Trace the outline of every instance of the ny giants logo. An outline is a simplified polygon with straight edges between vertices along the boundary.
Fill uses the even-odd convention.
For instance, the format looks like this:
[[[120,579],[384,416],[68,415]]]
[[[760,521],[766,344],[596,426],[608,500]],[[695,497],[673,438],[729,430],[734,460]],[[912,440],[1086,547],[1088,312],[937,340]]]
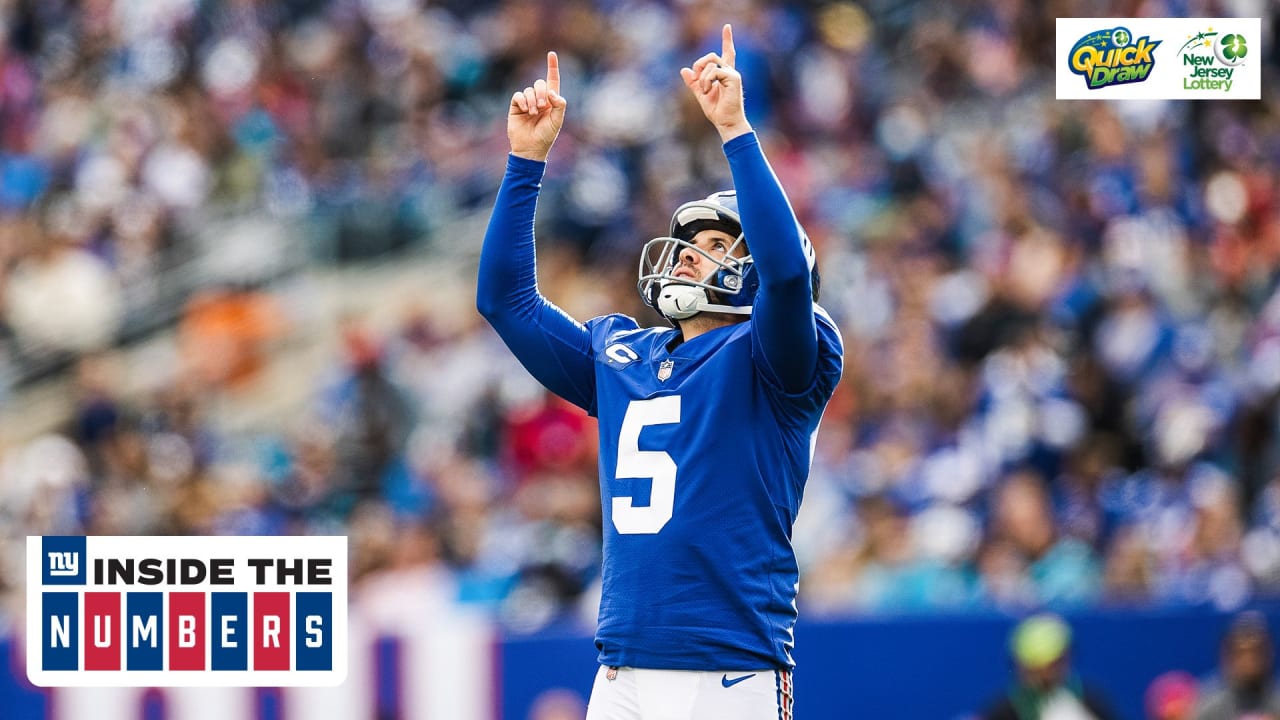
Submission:
[[[346,537],[28,537],[28,674],[34,684],[44,686],[243,686],[336,685],[346,677]]]
[[[65,552],[51,551],[47,553],[51,577],[76,577],[79,573],[79,555],[73,552]]]

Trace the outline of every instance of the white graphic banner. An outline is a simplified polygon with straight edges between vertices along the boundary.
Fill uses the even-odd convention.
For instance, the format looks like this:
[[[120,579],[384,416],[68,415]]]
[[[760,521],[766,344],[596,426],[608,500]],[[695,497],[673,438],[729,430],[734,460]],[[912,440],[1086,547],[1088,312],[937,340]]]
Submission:
[[[343,537],[197,537],[33,536],[27,538],[27,673],[36,686],[156,687],[163,686],[331,686],[341,684],[347,673],[347,539]]]
[[[1058,18],[1056,30],[1056,98],[1061,99],[1135,99],[1258,100],[1261,94],[1262,39],[1260,18]]]

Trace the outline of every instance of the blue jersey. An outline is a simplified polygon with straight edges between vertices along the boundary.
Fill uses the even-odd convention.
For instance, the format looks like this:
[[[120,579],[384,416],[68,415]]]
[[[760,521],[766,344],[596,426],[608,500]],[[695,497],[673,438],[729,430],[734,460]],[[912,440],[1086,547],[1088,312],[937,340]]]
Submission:
[[[798,572],[791,539],[821,414],[840,374],[841,341],[834,325],[819,313],[820,369],[811,389],[787,394],[755,367],[751,321],[713,330],[668,349],[677,333],[671,329],[638,329],[635,320],[614,314],[588,322],[595,361],[596,406],[592,409],[599,419],[604,548],[603,589],[597,638],[601,663],[618,666],[742,670],[790,666]]]
[[[709,331],[682,342],[675,328],[642,329],[629,316],[609,315],[578,324],[537,291],[533,234],[534,211],[544,164],[511,156],[481,253],[477,305],[523,365],[546,387],[598,417],[604,553],[602,594],[597,639],[601,664],[648,668],[704,670],[749,670],[790,667],[798,573],[791,540],[822,412],[841,375],[843,347],[836,326],[811,299],[810,275],[797,221],[752,133],[724,144],[738,195],[743,229],[761,280],[748,320]]]

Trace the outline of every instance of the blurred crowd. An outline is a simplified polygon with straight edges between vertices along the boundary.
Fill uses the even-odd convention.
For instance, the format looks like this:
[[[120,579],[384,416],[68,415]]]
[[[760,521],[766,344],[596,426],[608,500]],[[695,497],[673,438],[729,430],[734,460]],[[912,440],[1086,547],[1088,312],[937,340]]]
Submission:
[[[510,94],[539,76],[547,48],[559,50],[570,114],[548,168],[538,214],[542,291],[579,318],[617,310],[659,324],[632,288],[641,243],[664,232],[674,206],[730,184],[717,137],[680,86],[677,68],[716,46],[721,22],[733,21],[750,117],[820,256],[824,305],[842,327],[847,348],[844,378],[826,414],[796,535],[803,612],[831,614],[1110,605],[1201,604],[1229,610],[1280,592],[1280,111],[1270,5],[1219,1],[895,2],[440,0],[12,0],[0,11],[0,345],[21,354],[46,346],[75,354],[76,411],[63,428],[0,455],[0,524],[6,548],[0,583],[17,590],[22,567],[19,538],[26,534],[339,533],[351,535],[353,580],[421,567],[456,601],[485,608],[516,629],[534,629],[565,615],[593,618],[600,549],[594,421],[539,390],[471,309],[473,266],[458,265],[461,291],[430,293],[391,312],[395,323],[343,318],[340,350],[289,427],[232,433],[212,419],[220,402],[271,362],[270,340],[296,332],[268,288],[215,287],[192,299],[180,326],[191,351],[160,359],[149,393],[124,395],[111,349],[130,302],[145,307],[148,284],[184,252],[209,211],[260,213],[305,229],[316,262],[340,261],[407,244],[491,203],[507,150],[502,121]],[[1225,16],[1262,15],[1262,102],[1054,102],[1055,16]],[[418,249],[405,262],[460,262]],[[478,250],[479,236],[436,241]]]

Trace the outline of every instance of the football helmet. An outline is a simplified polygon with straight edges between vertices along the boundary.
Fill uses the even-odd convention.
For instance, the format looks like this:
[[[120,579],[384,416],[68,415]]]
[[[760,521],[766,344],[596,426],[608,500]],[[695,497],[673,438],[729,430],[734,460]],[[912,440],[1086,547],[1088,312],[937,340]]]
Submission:
[[[645,303],[670,320],[685,319],[704,311],[749,315],[760,285],[750,250],[742,231],[736,190],[716,192],[704,199],[683,204],[673,213],[669,236],[652,239],[645,244],[640,259],[638,289]],[[680,263],[679,254],[686,248],[697,253],[716,269],[702,281],[673,275]],[[707,229],[718,229],[735,238],[723,257],[714,257],[692,243],[697,233]],[[812,277],[813,297],[817,300],[819,280],[814,250],[806,235],[802,232],[801,239]],[[740,245],[748,252],[743,258],[732,256]]]

